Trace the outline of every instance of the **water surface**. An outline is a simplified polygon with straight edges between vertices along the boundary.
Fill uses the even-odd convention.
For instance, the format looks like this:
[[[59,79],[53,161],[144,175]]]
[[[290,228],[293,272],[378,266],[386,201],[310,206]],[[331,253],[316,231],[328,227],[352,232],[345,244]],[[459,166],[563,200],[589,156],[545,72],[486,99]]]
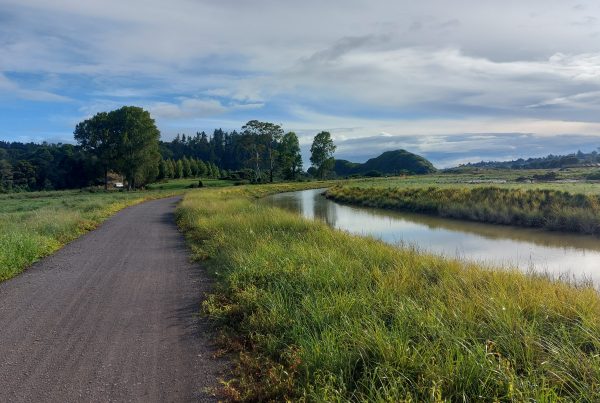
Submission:
[[[487,224],[442,218],[418,214],[344,205],[327,199],[322,194],[325,189],[317,189],[277,194],[268,197],[263,200],[272,205],[302,214],[306,218],[322,220],[332,227],[356,234],[375,237],[391,244],[412,246],[425,251],[449,257],[465,259],[492,266],[517,267],[525,271],[531,270],[546,271],[556,275],[564,275],[578,279],[592,279],[596,285],[600,284],[600,238],[591,236]]]

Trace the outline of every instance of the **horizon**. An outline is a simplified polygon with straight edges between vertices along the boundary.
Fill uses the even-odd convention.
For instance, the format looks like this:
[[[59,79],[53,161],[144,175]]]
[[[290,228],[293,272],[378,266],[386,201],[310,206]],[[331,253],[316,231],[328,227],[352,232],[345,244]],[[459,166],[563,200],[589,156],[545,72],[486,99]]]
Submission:
[[[393,1],[367,2],[355,1],[339,6],[310,1],[297,5],[269,1],[221,3],[178,1],[166,5],[157,1],[120,3],[113,0],[99,4],[81,4],[72,0],[62,0],[48,4],[39,0],[0,0],[0,31],[4,40],[0,42],[0,139],[4,141],[74,143],[72,132],[79,121],[122,105],[138,105],[150,111],[166,142],[179,133],[238,129],[251,118],[275,123],[299,135],[305,162],[312,137],[321,130],[330,131],[337,146],[336,158],[360,163],[387,150],[402,149],[424,156],[442,168],[469,162],[515,159],[595,150],[600,139],[600,117],[597,112],[600,101],[600,54],[596,45],[600,30],[600,5],[590,1],[545,1],[505,2],[499,15],[497,6],[460,1],[449,4],[439,0],[418,4],[399,4]]]

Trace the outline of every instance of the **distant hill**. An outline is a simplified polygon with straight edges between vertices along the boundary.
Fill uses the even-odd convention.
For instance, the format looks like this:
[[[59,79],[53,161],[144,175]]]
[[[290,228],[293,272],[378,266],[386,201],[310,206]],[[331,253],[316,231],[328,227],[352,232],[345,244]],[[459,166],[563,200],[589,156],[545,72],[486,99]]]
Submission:
[[[421,156],[409,152],[405,150],[384,151],[380,156],[370,159],[364,163],[355,163],[345,160],[335,160],[335,171],[338,176],[360,175],[373,176],[380,174],[384,175],[411,174],[423,174],[435,172],[436,168],[428,160]]]
[[[521,159],[509,161],[483,161],[476,163],[470,163],[458,166],[463,167],[509,169],[538,169],[561,168],[587,166],[597,166],[600,162],[600,155],[596,150],[589,153],[585,153],[578,151],[577,153],[562,155],[549,155],[545,157],[535,158]]]

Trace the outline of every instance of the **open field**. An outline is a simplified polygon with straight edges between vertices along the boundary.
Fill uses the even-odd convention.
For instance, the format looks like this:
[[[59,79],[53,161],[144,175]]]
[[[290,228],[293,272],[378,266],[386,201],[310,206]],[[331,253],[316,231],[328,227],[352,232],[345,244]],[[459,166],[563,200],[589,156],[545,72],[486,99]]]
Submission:
[[[591,287],[571,285],[539,276],[509,271],[488,271],[477,266],[392,247],[373,240],[353,236],[256,201],[255,197],[285,190],[299,190],[300,185],[235,187],[188,193],[177,212],[178,223],[184,231],[196,259],[205,261],[217,280],[216,290],[205,305],[206,312],[223,330],[225,343],[239,354],[239,378],[228,383],[225,389],[235,399],[305,399],[311,401],[430,401],[523,400],[549,401],[557,399],[595,401],[600,399],[600,295]]]
[[[351,183],[358,187],[368,188],[373,187],[418,187],[416,188],[431,186],[447,188],[466,187],[471,188],[493,186],[510,189],[542,189],[566,191],[571,193],[600,194],[600,181],[585,179],[590,174],[598,169],[584,168],[574,168],[563,171],[543,170],[481,170],[470,173],[438,173],[426,175],[364,179],[355,180]],[[534,179],[535,176],[542,177],[550,172],[556,172],[557,180]],[[524,179],[533,179],[532,183],[521,181]]]
[[[108,192],[100,191],[93,193],[86,190],[76,191],[32,192],[0,195],[0,281],[13,277],[37,260],[52,253],[70,241],[84,233],[97,227],[102,221],[123,208],[147,200],[164,197],[182,192],[181,190],[173,189],[164,191]]]
[[[511,225],[590,234],[600,234],[600,182],[578,179],[563,179],[547,181],[522,182],[516,178],[541,178],[548,174],[549,170],[521,171],[495,171],[489,170],[484,173],[472,174],[450,174],[446,173],[430,175],[357,180],[345,185],[330,189],[327,193],[327,198],[344,203],[429,214],[438,216],[497,224]]]

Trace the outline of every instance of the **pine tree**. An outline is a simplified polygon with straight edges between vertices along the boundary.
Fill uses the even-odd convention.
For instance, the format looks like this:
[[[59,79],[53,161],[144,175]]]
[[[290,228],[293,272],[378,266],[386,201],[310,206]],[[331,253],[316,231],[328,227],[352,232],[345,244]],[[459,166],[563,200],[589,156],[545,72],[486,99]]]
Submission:
[[[182,160],[177,160],[175,174],[175,178],[183,178],[183,165]]]

